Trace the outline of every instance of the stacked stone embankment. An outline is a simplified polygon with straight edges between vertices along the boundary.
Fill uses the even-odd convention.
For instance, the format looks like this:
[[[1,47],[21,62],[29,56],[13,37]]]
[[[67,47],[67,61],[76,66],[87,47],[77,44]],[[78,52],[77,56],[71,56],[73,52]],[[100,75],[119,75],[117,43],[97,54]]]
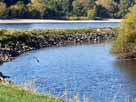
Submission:
[[[38,31],[37,31],[39,34],[35,35],[36,32],[31,31],[31,36],[30,38],[28,34],[25,39],[24,38],[18,37],[18,35],[21,36],[21,34],[18,34],[16,38],[16,36],[13,37],[9,34],[11,37],[6,39],[6,41],[2,41],[1,39],[0,50],[0,64],[3,64],[1,63],[9,61],[11,60],[23,53],[29,51],[36,49],[44,48],[45,47],[60,46],[73,45],[87,43],[100,43],[102,42],[114,40],[116,38],[117,34],[113,29],[109,28],[105,28],[101,29],[94,29],[89,32],[90,31],[81,32],[77,32],[79,31],[72,33],[66,33],[65,31],[65,34],[53,34],[53,31],[52,34],[47,34],[47,35],[43,34],[44,32],[43,30],[40,34]],[[22,32],[20,31],[16,33],[18,33]],[[29,33],[30,32],[24,33],[27,34]],[[15,32],[14,31],[13,36]],[[43,37],[42,34],[44,35]]]

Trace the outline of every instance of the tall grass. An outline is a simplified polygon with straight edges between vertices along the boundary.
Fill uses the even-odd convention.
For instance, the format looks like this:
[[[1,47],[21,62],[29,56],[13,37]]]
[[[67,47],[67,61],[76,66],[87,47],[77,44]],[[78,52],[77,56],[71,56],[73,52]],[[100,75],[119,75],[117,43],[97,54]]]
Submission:
[[[84,94],[85,95],[82,95],[78,92],[73,95],[71,95],[67,89],[66,87],[61,95],[60,96],[59,92],[54,92],[58,94],[54,95],[53,95],[52,91],[50,91],[43,93],[45,96],[49,96],[56,97],[63,100],[63,102],[98,102],[98,100],[99,99],[100,99],[99,97],[95,97],[95,99],[93,96],[89,96]],[[118,96],[118,92],[122,90],[118,90],[114,95],[113,93],[113,97],[108,97],[106,96],[102,98],[105,99],[105,100],[105,101],[106,102],[107,102],[106,100],[108,99],[109,99],[109,102],[120,102],[121,99],[122,101],[123,102],[136,102],[136,98],[134,97],[126,96],[122,97]],[[23,87],[27,87],[27,90],[29,90],[33,91],[33,89],[38,91],[35,85],[35,82],[33,82],[37,80],[36,79],[32,81],[28,81],[28,83],[24,85],[28,85],[26,86],[23,85]],[[103,101],[102,102],[104,101],[104,100],[100,100],[99,101],[99,102]],[[122,87],[121,84],[119,89]],[[57,101],[52,101],[55,102],[59,102]]]
[[[33,93],[33,92],[25,90],[19,87],[14,86],[16,85],[6,84],[0,84],[0,102],[62,102],[62,100],[58,98],[54,98],[50,96],[47,96]]]

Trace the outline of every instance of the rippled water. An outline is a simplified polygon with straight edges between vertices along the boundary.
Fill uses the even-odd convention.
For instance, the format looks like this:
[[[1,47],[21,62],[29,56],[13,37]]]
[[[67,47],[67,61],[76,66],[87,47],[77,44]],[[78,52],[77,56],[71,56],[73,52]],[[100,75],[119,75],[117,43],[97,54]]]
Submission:
[[[48,48],[30,52],[22,55],[15,59],[14,61],[6,63],[1,66],[0,67],[0,71],[1,71],[5,74],[11,76],[11,80],[15,81],[17,84],[21,84],[26,82],[29,81],[34,80],[34,84],[35,84],[39,92],[45,93],[50,91],[53,95],[62,95],[66,89],[68,91],[67,92],[70,96],[74,96],[77,92],[82,98],[85,94],[85,96],[90,97],[94,97],[95,101],[96,102],[111,102],[112,98],[117,95],[117,100],[119,100],[115,102],[125,102],[126,97],[131,96],[129,97],[134,98],[136,95],[136,61],[118,61],[115,56],[113,56],[110,52],[111,45],[109,44],[94,44],[90,45],[85,45],[71,46],[55,48]],[[40,62],[37,62],[37,61],[36,56]]]
[[[52,23],[38,24],[21,24],[23,23],[19,24],[0,24],[0,28],[6,28],[6,29],[8,28],[13,29],[11,28],[16,29],[48,29],[59,28],[63,29],[61,28],[90,28],[105,27],[117,27],[121,24],[118,22],[93,22],[95,23],[91,22],[93,23]]]

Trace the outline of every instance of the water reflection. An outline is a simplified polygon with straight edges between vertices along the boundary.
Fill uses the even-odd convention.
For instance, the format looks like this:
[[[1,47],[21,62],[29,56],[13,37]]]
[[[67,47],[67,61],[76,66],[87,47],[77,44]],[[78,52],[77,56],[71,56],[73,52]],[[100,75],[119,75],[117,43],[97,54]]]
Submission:
[[[118,68],[123,75],[125,76],[126,84],[123,85],[125,91],[130,98],[129,97],[130,102],[136,102],[134,101],[136,98],[136,60],[119,60],[121,61],[116,61],[115,64],[115,68]]]
[[[120,61],[116,61],[115,65],[116,65],[118,69],[119,67],[120,72],[121,71],[130,78],[135,79],[136,79],[136,60],[122,60]]]

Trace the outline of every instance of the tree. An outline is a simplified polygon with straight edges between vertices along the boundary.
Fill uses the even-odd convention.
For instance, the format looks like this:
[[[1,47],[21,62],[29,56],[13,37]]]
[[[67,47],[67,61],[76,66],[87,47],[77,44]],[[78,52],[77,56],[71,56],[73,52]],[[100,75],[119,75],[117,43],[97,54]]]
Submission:
[[[16,4],[9,7],[9,17],[12,18],[23,18],[25,13],[25,6],[23,2],[20,1],[16,3]]]
[[[93,9],[88,10],[87,14],[89,19],[94,19],[96,16],[96,7],[94,5]]]
[[[79,0],[75,0],[72,4],[73,8],[73,14],[77,16],[79,16],[83,15],[83,11],[82,13],[83,8],[81,7],[79,2],[77,1]]]
[[[73,0],[68,0],[68,9],[69,15],[72,15],[72,13],[73,5],[72,7]]]
[[[72,3],[73,7],[73,14],[77,16],[87,16],[87,11],[93,8],[95,4],[94,5],[94,0],[77,0],[73,1],[73,5]]]
[[[24,2],[26,4],[30,2],[32,0],[0,0],[3,2],[7,4],[7,6],[15,5],[16,3],[22,1],[20,2]]]
[[[97,3],[97,9],[98,13],[97,14],[102,17],[108,17],[109,18],[114,17],[114,12],[115,14],[117,9],[115,8],[117,8],[116,3],[112,0],[99,0],[95,3]]]
[[[130,11],[126,17],[126,18],[122,24],[121,28],[119,30],[119,34],[117,38],[117,39],[113,45],[113,51],[115,54],[124,55],[126,57],[135,57],[136,59],[136,5],[130,9]]]
[[[69,4],[69,0],[45,0],[45,2],[47,6],[46,16],[48,16],[48,18],[60,18],[66,16],[67,16],[71,13],[68,12],[70,11]]]
[[[6,10],[4,14],[5,15],[1,15],[1,18],[11,18],[9,17],[16,18],[49,18],[56,19],[67,18],[71,19],[72,17],[76,19],[80,19],[83,15],[83,18],[87,19],[87,17],[92,18],[95,16],[98,18],[123,18],[128,11],[129,7],[132,7],[135,3],[136,5],[136,0],[0,0],[0,2],[4,3],[4,5],[1,5],[2,10],[6,5]],[[96,7],[96,10],[93,8]],[[0,11],[3,12],[3,10]],[[96,11],[96,13],[93,12]],[[18,3],[21,2],[20,4]]]
[[[34,18],[43,18],[46,8],[45,2],[42,0],[32,0],[31,3],[30,3],[27,5],[28,15],[31,19],[31,17]]]
[[[120,0],[120,11],[119,12],[121,17],[123,17],[127,14],[125,13],[129,13],[128,12],[129,5],[128,0]]]
[[[0,2],[0,18],[6,18],[7,14],[7,11],[6,4],[2,2]]]
[[[109,10],[109,11],[113,9],[114,1],[112,0],[98,0],[97,3],[97,4],[102,6],[108,10]]]

